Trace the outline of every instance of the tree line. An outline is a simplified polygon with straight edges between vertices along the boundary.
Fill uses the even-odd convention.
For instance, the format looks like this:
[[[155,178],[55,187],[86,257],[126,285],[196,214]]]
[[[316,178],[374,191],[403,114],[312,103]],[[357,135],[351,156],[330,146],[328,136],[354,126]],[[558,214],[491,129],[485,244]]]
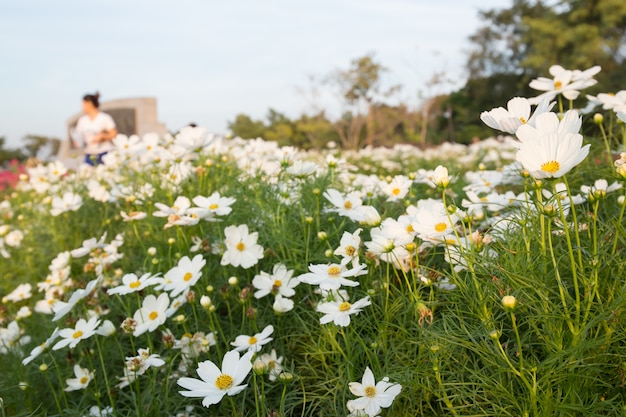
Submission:
[[[334,71],[314,82],[312,87],[331,93],[339,99],[339,116],[331,117],[325,108],[291,118],[275,109],[268,109],[265,119],[257,120],[243,113],[236,116],[227,124],[233,135],[248,138],[262,137],[282,144],[308,148],[320,148],[332,143],[347,149],[356,149],[366,146],[391,146],[397,142],[426,146],[447,141],[465,143],[491,135],[492,131],[480,122],[479,115],[482,111],[501,106],[514,96],[530,97],[538,93],[527,87],[531,79],[546,75],[550,65],[559,64],[568,69],[584,69],[599,64],[603,70],[590,93],[619,91],[626,88],[626,0],[512,0],[512,6],[479,11],[480,21],[484,22],[469,39],[471,45],[466,64],[467,81],[461,89],[445,94],[436,93],[446,82],[446,72],[434,73],[424,86],[426,93],[419,108],[397,100],[401,86],[383,87],[387,70],[373,53],[353,59],[347,68]],[[59,139],[38,135],[28,135],[19,149],[7,148],[5,139],[0,136],[0,166],[13,159],[23,160],[30,157],[55,155],[60,143]]]
[[[531,97],[539,94],[527,86],[532,79],[547,75],[547,69],[555,63],[569,69],[585,69],[598,64],[603,70],[596,85],[588,93],[615,92],[626,88],[626,2],[622,0],[563,0],[559,1],[513,0],[511,7],[479,11],[480,21],[485,22],[470,37],[471,48],[466,63],[467,81],[463,87],[448,94],[426,94],[419,108],[412,108],[406,103],[390,105],[388,100],[401,86],[396,86],[384,92],[381,87],[386,70],[372,53],[352,60],[348,68],[332,72],[319,83],[318,87],[333,91],[340,99],[342,111],[339,117],[331,118],[323,111],[310,115],[304,114],[292,119],[271,108],[264,120],[254,120],[246,114],[238,114],[228,125],[234,135],[249,138],[260,137],[303,147],[320,147],[332,141],[352,150],[366,145],[388,146],[397,143],[409,143],[424,146],[449,141],[465,143],[494,134],[479,119],[480,112],[502,105],[515,96]],[[427,89],[445,81],[446,73],[436,73],[428,82]]]

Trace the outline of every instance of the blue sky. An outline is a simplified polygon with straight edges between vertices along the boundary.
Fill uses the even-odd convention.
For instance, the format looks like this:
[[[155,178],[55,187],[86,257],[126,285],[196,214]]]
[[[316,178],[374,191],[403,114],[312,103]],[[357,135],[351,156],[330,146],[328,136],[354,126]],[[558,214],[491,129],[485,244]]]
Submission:
[[[333,70],[347,67],[351,59],[372,52],[389,71],[385,76],[386,84],[403,84],[401,98],[414,106],[419,105],[417,94],[434,72],[443,70],[461,86],[463,79],[464,51],[470,47],[467,38],[479,25],[477,13],[478,8],[509,7],[512,0],[333,0],[298,1],[276,0],[252,1],[130,0],[84,1],[74,0],[14,0],[0,3],[0,136],[6,136],[11,145],[18,146],[20,138],[29,133],[65,137],[65,119],[79,111],[82,94],[99,90],[103,100],[127,97],[157,96],[159,117],[170,130],[176,130],[192,121],[219,133],[227,131],[227,123],[238,113],[246,113],[256,118],[264,117],[269,106],[293,117],[316,106],[333,106],[328,95],[316,101],[298,91],[307,89],[309,75],[322,76]]]

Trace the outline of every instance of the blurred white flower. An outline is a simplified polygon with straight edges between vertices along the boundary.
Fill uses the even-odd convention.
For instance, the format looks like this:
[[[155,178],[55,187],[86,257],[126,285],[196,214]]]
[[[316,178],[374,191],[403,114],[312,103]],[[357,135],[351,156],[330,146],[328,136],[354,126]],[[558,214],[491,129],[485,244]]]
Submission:
[[[249,233],[248,228],[246,224],[237,226],[229,226],[224,229],[226,251],[224,253],[221,260],[221,265],[231,265],[236,267],[240,266],[246,269],[251,267],[257,264],[259,260],[263,258],[263,247],[257,243],[258,237],[258,232]]]
[[[79,390],[87,388],[94,376],[94,371],[90,371],[84,368],[77,364],[73,367],[74,371],[75,378],[66,379],[67,387],[63,390],[67,392]]]
[[[77,211],[82,206],[83,202],[82,198],[80,195],[70,192],[66,192],[60,197],[54,197],[52,200],[52,207],[49,213],[53,216],[57,216],[65,212],[70,211]]]
[[[237,336],[233,342],[231,342],[231,345],[234,346],[236,351],[242,351],[246,350],[249,352],[259,352],[262,348],[262,346],[268,343],[274,339],[269,337],[273,332],[275,328],[271,325],[267,325],[261,332],[256,334],[252,336],[244,335]]]

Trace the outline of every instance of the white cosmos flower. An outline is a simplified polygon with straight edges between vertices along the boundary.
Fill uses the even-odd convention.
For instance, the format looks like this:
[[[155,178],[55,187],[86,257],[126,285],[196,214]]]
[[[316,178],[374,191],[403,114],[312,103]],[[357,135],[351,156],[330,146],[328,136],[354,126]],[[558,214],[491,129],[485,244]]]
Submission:
[[[128,294],[134,292],[140,291],[149,286],[158,284],[160,282],[159,278],[149,273],[144,274],[140,277],[133,273],[128,273],[130,274],[125,274],[122,278],[122,285],[110,289],[106,292],[110,295],[116,294],[123,295]]]
[[[279,293],[275,295],[275,300],[273,304],[273,309],[275,313],[280,314],[290,311],[294,308],[294,301],[289,298],[284,297]]]
[[[28,335],[24,335],[24,330],[19,327],[18,323],[14,320],[5,328],[0,328],[0,354],[5,354],[12,350],[20,347],[27,344],[31,341],[31,337]]]
[[[171,300],[171,302],[169,306],[165,312],[166,317],[169,318],[173,316],[178,310],[180,307],[187,303],[187,295],[189,291],[190,290],[185,290],[185,291],[175,298]]]
[[[103,248],[106,246],[104,242],[107,236],[106,231],[98,241],[96,238],[91,238],[83,241],[81,247],[73,250],[70,253],[72,258],[78,258],[84,256],[88,254],[94,250],[99,248]]]
[[[388,183],[384,182],[381,186],[382,191],[387,197],[387,201],[391,202],[400,200],[404,198],[408,193],[413,182],[407,177],[403,175],[397,175]]]
[[[89,413],[86,417],[105,417],[112,416],[113,414],[113,410],[112,406],[101,408],[99,406],[95,405],[91,407],[90,406]]]
[[[121,211],[120,214],[124,222],[135,221],[144,219],[148,216],[145,212],[137,211],[129,211],[128,213],[124,211]]]
[[[387,408],[391,406],[395,398],[401,391],[402,387],[400,384],[390,383],[388,378],[385,377],[377,383],[370,368],[367,366],[361,382],[349,382],[349,388],[352,394],[361,397],[350,401],[348,407],[351,412],[358,410],[362,410],[369,416],[378,416],[383,408]]]
[[[216,191],[208,197],[198,196],[194,197],[192,201],[198,207],[189,209],[194,211],[199,217],[206,220],[210,220],[216,216],[224,216],[230,214],[232,210],[231,205],[236,202],[236,198],[226,197],[222,197],[219,192]]]
[[[205,266],[206,262],[202,255],[198,254],[192,260],[187,256],[182,257],[176,266],[169,270],[161,281],[163,284],[159,288],[170,292],[170,296],[174,297],[188,290],[191,286],[195,285],[202,275],[202,268]]]
[[[241,335],[236,337],[234,342],[231,342],[231,345],[234,346],[236,351],[242,351],[246,350],[250,352],[259,352],[262,348],[262,346],[268,343],[274,339],[269,336],[273,333],[274,329],[272,325],[267,325],[261,332],[256,334],[252,336],[245,335]]]
[[[74,291],[67,302],[55,301],[52,305],[52,309],[55,315],[52,321],[56,321],[60,319],[70,312],[79,301],[88,296],[93,292],[96,287],[102,280],[102,276],[98,276],[97,278],[88,282],[84,289],[78,289]]]
[[[59,331],[59,335],[62,339],[55,344],[52,349],[56,351],[69,345],[69,348],[73,348],[82,340],[88,339],[90,337],[96,332],[96,328],[100,325],[100,321],[97,316],[94,316],[87,321],[83,319],[79,319],[74,328],[66,328]]]
[[[249,233],[248,228],[246,224],[237,226],[229,226],[224,229],[226,250],[223,255],[221,261],[221,265],[231,265],[236,267],[240,266],[246,269],[251,267],[257,264],[259,260],[263,258],[263,247],[257,243],[258,237],[258,232]]]
[[[529,85],[531,88],[545,92],[536,97],[529,99],[531,104],[536,104],[544,100],[553,100],[558,94],[562,94],[565,99],[574,100],[579,96],[581,90],[587,88],[596,84],[597,82],[593,77],[601,70],[601,66],[595,66],[583,71],[577,70],[567,70],[559,65],[553,65],[548,69],[553,78],[540,77],[531,81]]]
[[[302,282],[312,285],[318,285],[323,290],[336,290],[343,286],[348,286],[352,287],[360,285],[358,281],[353,281],[347,278],[349,278],[367,274],[366,265],[360,265],[351,269],[347,269],[345,265],[337,264],[318,264],[309,266],[309,272],[296,277]]]
[[[344,231],[342,237],[340,241],[340,245],[336,250],[335,248],[334,254],[342,257],[341,265],[346,265],[351,262],[352,262],[353,267],[357,267],[359,264],[359,250],[361,243],[360,233],[363,229],[359,228],[355,232],[351,233]]]
[[[70,211],[77,211],[82,205],[83,201],[80,195],[70,192],[66,192],[60,197],[54,197],[52,200],[52,207],[49,213],[53,216],[57,216],[65,212]]]
[[[32,349],[28,357],[22,360],[22,365],[26,366],[28,364],[38,357],[42,353],[51,346],[54,341],[55,341],[59,334],[59,329],[55,327],[55,329],[45,342],[44,342]]]
[[[276,295],[279,294],[285,297],[292,297],[295,293],[294,289],[300,282],[298,279],[292,278],[294,270],[289,270],[281,263],[274,265],[271,275],[262,271],[260,274],[255,276],[252,281],[252,285],[258,290],[254,293],[254,297],[258,299],[272,293]]]
[[[142,303],[142,307],[134,313],[133,318],[137,324],[133,335],[136,337],[146,332],[147,331],[152,332],[159,326],[164,323],[167,318],[166,313],[170,303],[167,293],[161,293],[158,298],[151,294],[145,297]]]
[[[362,206],[362,201],[357,192],[353,191],[344,196],[338,191],[332,188],[325,191],[323,195],[334,207],[326,210],[330,212],[335,212],[342,216],[350,218],[351,220],[359,222],[365,220],[365,216],[363,212],[358,209]]]
[[[541,129],[538,117],[537,129],[525,126],[520,127],[516,135],[521,141],[516,156],[517,161],[536,179],[551,178],[558,178],[566,174],[574,167],[583,161],[589,153],[590,144],[582,146],[583,138],[580,134],[571,132],[568,128],[562,129],[557,117],[554,113],[547,113],[539,116],[546,119],[548,128]],[[576,111],[571,111],[572,118],[579,119]],[[558,128],[554,131],[555,119]],[[569,116],[566,112],[564,120]],[[576,126],[572,122],[571,126]]]
[[[302,178],[310,175],[316,172],[320,168],[315,162],[309,161],[295,160],[292,165],[287,168],[286,172],[291,175]]]
[[[448,172],[447,168],[441,165],[438,165],[429,177],[429,179],[436,187],[445,188],[450,184],[451,179]]]
[[[282,363],[284,357],[278,357],[276,352],[273,348],[270,354],[265,353],[256,358],[254,364],[254,368],[264,367],[267,371],[269,376],[269,381],[275,381],[280,374],[283,370]]]
[[[535,120],[538,115],[551,110],[555,103],[547,100],[542,100],[537,107],[531,117],[531,105],[528,99],[520,97],[516,97],[508,101],[507,105],[507,109],[500,107],[481,113],[480,118],[486,125],[494,129],[502,131],[507,133],[514,134],[520,126],[527,124],[534,126]]]
[[[19,284],[13,291],[2,298],[2,303],[6,303],[10,301],[14,303],[22,301],[27,299],[32,296],[31,290],[32,292],[32,285],[28,283],[24,284]]]
[[[584,185],[580,187],[582,193],[587,195],[591,195],[595,197],[600,196],[606,195],[606,193],[614,191],[622,188],[622,185],[616,181],[609,185],[607,179],[597,179],[592,186]]]
[[[251,359],[254,352],[250,351],[245,354],[240,358],[239,352],[235,351],[228,351],[223,358],[221,371],[212,361],[205,361],[198,364],[197,372],[200,380],[193,378],[181,378],[177,381],[178,385],[189,391],[178,391],[182,396],[189,397],[203,397],[202,403],[204,407],[219,403],[225,395],[233,396],[239,393],[246,388],[247,384],[242,384],[248,375],[252,367]]]
[[[66,379],[67,387],[63,390],[67,392],[74,391],[84,389],[89,385],[94,376],[94,371],[89,371],[88,369],[80,367],[77,363],[74,367],[75,378]]]
[[[105,320],[96,331],[96,334],[102,336],[106,337],[110,336],[114,334],[116,330],[116,328],[110,320]]]
[[[316,310],[319,312],[324,313],[324,316],[320,318],[320,324],[326,324],[332,322],[338,326],[345,327],[350,324],[350,315],[359,313],[364,307],[372,305],[368,296],[353,303],[346,301],[338,301],[340,300],[319,303]]]

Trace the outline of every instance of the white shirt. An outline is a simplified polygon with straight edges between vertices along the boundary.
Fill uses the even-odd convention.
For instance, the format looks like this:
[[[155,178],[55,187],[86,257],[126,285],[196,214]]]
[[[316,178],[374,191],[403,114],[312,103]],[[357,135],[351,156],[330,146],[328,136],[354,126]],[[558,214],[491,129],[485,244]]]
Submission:
[[[104,153],[110,151],[113,147],[110,141],[96,143],[94,139],[97,134],[105,130],[110,130],[116,128],[115,123],[111,116],[102,112],[98,112],[96,116],[92,121],[88,115],[84,115],[79,118],[76,127],[76,135],[85,147],[84,152],[91,155]]]

